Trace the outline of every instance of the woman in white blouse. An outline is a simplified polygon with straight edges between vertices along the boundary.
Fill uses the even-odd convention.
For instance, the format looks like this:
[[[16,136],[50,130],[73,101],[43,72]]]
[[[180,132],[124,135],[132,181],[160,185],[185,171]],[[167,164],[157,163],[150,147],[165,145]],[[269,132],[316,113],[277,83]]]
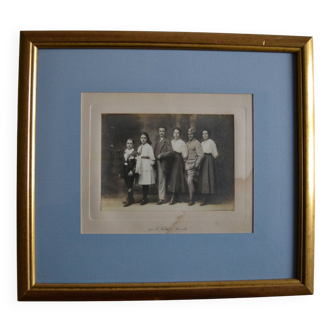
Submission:
[[[148,203],[147,197],[149,189],[149,185],[154,184],[155,182],[155,171],[153,167],[155,162],[155,158],[149,137],[149,136],[146,132],[142,132],[140,138],[141,144],[137,151],[138,154],[136,168],[136,173],[138,173],[138,184],[142,184],[143,193],[143,197],[140,203],[142,206]]]
[[[216,145],[214,141],[210,139],[211,131],[205,128],[202,132],[203,141],[201,144],[203,149],[204,155],[201,162],[200,171],[199,181],[198,185],[199,191],[203,196],[201,206],[206,204],[211,196],[218,193],[218,176],[217,169],[216,160],[219,154],[218,153]]]
[[[186,143],[180,139],[181,131],[180,127],[173,128],[173,136],[174,138],[171,142],[174,153],[174,157],[169,179],[168,184],[168,190],[172,193],[172,197],[170,203],[170,205],[174,204],[178,201],[179,197],[178,198],[179,193],[186,193],[186,186],[184,166],[184,161],[188,156],[188,149]]]

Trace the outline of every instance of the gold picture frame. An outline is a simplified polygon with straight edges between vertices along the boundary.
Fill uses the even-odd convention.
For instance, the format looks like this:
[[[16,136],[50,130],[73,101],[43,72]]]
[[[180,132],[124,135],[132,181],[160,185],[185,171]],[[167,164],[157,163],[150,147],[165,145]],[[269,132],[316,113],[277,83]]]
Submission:
[[[207,33],[143,32],[101,32],[97,31],[63,32],[27,31],[21,32],[20,47],[18,106],[17,227],[18,301],[43,301],[132,300],[222,298],[303,295],[313,294],[314,282],[314,226],[315,204],[314,150],[314,97],[313,74],[313,39],[309,37]],[[292,53],[296,55],[297,68],[297,103],[298,107],[297,140],[298,149],[296,170],[298,175],[298,184],[296,201],[298,208],[298,230],[296,263],[297,267],[297,278],[291,279],[197,282],[122,283],[103,284],[88,283],[72,284],[59,283],[51,284],[36,284],[35,265],[35,154],[37,63],[38,51],[42,49],[80,49],[104,49],[114,48],[125,49],[207,50],[214,50]]]

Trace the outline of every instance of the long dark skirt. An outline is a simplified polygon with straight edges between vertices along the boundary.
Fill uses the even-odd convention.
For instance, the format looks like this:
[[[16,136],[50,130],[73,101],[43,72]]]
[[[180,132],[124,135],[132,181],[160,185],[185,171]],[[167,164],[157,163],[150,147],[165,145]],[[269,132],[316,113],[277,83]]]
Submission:
[[[173,162],[168,180],[168,185],[167,187],[169,192],[174,193],[185,193],[186,191],[186,184],[185,175],[184,164],[181,153],[179,153],[175,152],[174,155]]]
[[[203,194],[218,194],[219,191],[218,180],[217,165],[215,160],[212,154],[204,154],[204,156],[201,162],[201,163],[198,186],[198,191]]]

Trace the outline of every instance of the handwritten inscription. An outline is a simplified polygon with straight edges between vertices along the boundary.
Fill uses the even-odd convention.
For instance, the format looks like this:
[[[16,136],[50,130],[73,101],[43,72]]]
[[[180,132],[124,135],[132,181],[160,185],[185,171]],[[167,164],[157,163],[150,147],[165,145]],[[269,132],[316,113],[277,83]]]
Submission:
[[[182,228],[178,227],[174,229],[171,227],[157,227],[155,228],[149,228],[148,231],[172,231],[170,230],[179,231],[186,231],[187,229],[187,227]]]

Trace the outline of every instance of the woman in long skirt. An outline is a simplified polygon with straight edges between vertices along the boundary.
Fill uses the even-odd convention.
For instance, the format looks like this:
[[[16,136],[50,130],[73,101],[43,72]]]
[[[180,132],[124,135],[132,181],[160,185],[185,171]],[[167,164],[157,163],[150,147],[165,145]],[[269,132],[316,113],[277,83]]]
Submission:
[[[138,180],[138,184],[142,185],[143,193],[143,197],[140,203],[142,205],[148,204],[148,199],[147,197],[149,189],[149,185],[154,184],[155,182],[155,171],[153,167],[155,162],[155,158],[149,137],[149,136],[146,132],[142,132],[140,138],[141,144],[137,151],[138,154],[136,168],[136,173],[139,173]]]
[[[214,141],[210,139],[211,134],[210,130],[207,129],[202,131],[203,142],[201,143],[204,154],[204,156],[201,161],[199,181],[198,188],[199,186],[199,191],[203,196],[201,206],[205,205],[211,198],[211,196],[218,193],[218,174],[216,160],[219,154],[218,153],[216,145]]]
[[[178,194],[186,192],[186,185],[184,165],[184,161],[188,156],[188,149],[186,143],[180,139],[181,131],[180,127],[176,127],[173,131],[173,135],[174,139],[171,142],[174,153],[174,157],[169,179],[168,185],[168,189],[172,194],[171,200],[169,204],[172,205],[176,203],[179,199]]]

